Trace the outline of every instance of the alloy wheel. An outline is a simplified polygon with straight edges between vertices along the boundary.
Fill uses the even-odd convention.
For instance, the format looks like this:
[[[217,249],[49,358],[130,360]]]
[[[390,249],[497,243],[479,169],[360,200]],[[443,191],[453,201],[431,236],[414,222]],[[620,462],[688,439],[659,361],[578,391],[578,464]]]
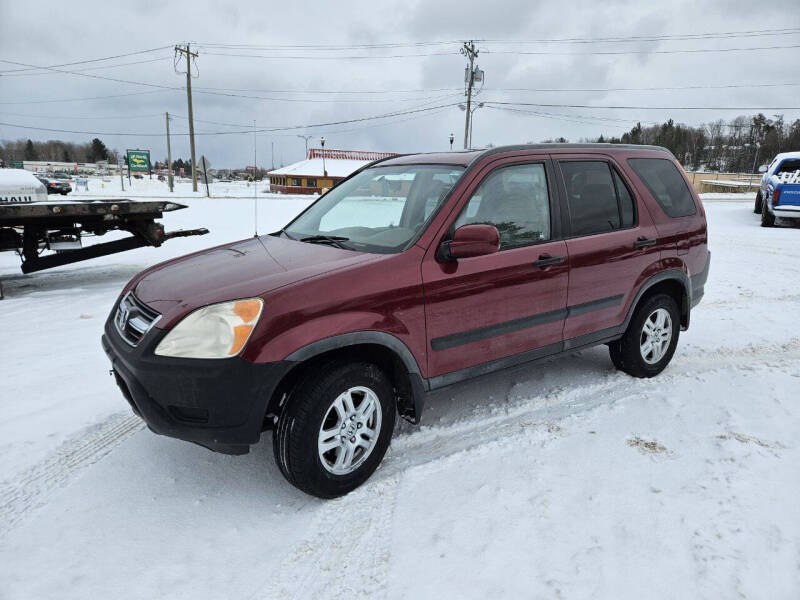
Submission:
[[[658,308],[650,314],[644,322],[640,338],[640,352],[644,361],[649,364],[653,364],[658,363],[665,354],[670,344],[672,338],[673,330],[672,320],[669,311],[663,308]]]
[[[320,427],[318,439],[318,452],[321,463],[327,471],[336,475],[346,475],[356,470],[368,457],[376,445],[381,430],[382,414],[381,405],[375,392],[367,387],[360,386],[350,388],[335,399],[327,410]]]

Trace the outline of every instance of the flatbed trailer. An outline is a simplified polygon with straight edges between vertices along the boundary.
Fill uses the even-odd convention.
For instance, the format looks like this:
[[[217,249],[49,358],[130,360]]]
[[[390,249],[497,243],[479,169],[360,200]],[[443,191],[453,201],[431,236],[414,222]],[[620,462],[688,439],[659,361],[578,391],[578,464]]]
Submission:
[[[24,274],[125,251],[144,246],[159,246],[171,238],[207,234],[208,230],[203,228],[165,232],[163,224],[155,222],[166,212],[183,209],[187,206],[169,201],[130,200],[126,199],[101,199],[97,200],[73,200],[58,202],[32,202],[0,203],[0,251],[16,251],[22,259],[21,269]],[[131,235],[125,238],[83,247],[81,240],[83,234],[103,235],[113,230],[128,231]]]

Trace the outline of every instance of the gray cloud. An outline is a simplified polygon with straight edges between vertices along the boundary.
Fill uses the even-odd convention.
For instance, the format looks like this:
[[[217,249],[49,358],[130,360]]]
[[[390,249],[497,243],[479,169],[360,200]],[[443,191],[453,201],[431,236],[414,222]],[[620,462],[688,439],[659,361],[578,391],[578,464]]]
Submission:
[[[653,35],[760,29],[768,27],[800,27],[800,5],[772,2],[758,4],[760,12],[780,18],[754,21],[749,2],[592,2],[549,3],[520,0],[493,3],[458,1],[342,1],[335,3],[214,2],[198,0],[190,4],[148,1],[133,3],[66,3],[44,0],[35,4],[4,3],[0,23],[0,58],[45,66],[182,42],[246,44],[366,44],[480,38],[509,40]],[[498,88],[594,88],[699,85],[795,81],[797,50],[692,54],[591,55],[596,51],[742,47],[800,43],[800,35],[731,39],[595,44],[535,44],[483,42],[478,62],[486,72],[486,88],[478,99],[563,104],[593,104],[701,106],[797,105],[798,87],[659,91],[557,92],[504,92]],[[194,106],[198,132],[236,129],[199,121],[286,126],[352,119],[415,107],[447,92],[400,92],[384,95],[292,95],[295,99],[331,100],[326,102],[285,102],[204,94],[199,88],[334,90],[395,90],[453,88],[441,104],[461,101],[465,61],[455,46],[398,48],[385,53],[402,54],[450,51],[449,55],[373,60],[327,60],[330,56],[359,54],[351,49],[322,52],[320,60],[282,60],[218,56],[211,53],[275,54],[267,50],[201,50]],[[179,90],[84,102],[26,103],[31,101],[149,91],[147,87],[50,72],[32,76],[0,76],[0,102],[27,102],[23,104],[0,104],[1,122],[91,132],[162,132],[164,110],[176,115],[173,132],[187,132],[185,94]],[[625,131],[637,120],[660,121],[669,118],[688,123],[735,117],[740,111],[668,111],[532,108],[551,115],[530,115],[485,108],[477,111],[473,135],[476,145],[514,143],[563,136],[572,140]],[[454,107],[440,113],[308,130],[316,140],[324,133],[330,147],[406,151],[446,150],[450,131],[461,140],[464,113]],[[169,49],[151,55],[162,61],[86,73],[180,87],[185,79],[174,71]],[[219,166],[252,163],[251,135],[198,136],[198,150]],[[277,163],[299,160],[305,147],[297,132],[258,135],[259,164],[270,166],[273,143]],[[159,159],[166,153],[164,137],[101,136],[111,148],[149,147]],[[0,139],[34,138],[86,141],[91,135],[28,131],[0,125]],[[189,154],[187,137],[175,135],[172,153],[185,157]],[[573,53],[562,55],[525,55],[500,53],[513,50]],[[240,94],[273,98],[288,95],[254,91]],[[571,120],[579,116],[624,120]],[[309,50],[297,49],[289,54],[308,55]],[[353,102],[389,98],[392,102]],[[0,70],[16,68],[0,62]]]

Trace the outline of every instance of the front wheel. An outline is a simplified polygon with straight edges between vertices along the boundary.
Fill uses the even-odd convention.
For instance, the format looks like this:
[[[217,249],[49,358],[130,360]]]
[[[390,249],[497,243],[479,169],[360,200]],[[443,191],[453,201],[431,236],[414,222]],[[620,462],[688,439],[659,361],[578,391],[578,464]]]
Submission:
[[[760,189],[757,193],[755,200],[754,211],[752,211],[756,214],[761,214],[763,207],[763,198]]]
[[[659,374],[669,363],[676,349],[680,330],[680,316],[678,306],[674,298],[665,294],[656,294],[638,307],[625,333],[622,338],[609,344],[610,357],[616,368],[635,377],[648,378]]]
[[[335,362],[324,366],[301,381],[291,393],[281,414],[273,437],[273,448],[276,461],[281,471],[288,481],[306,493],[323,498],[333,498],[350,492],[368,479],[380,463],[389,445],[395,422],[394,395],[392,385],[386,376],[376,365],[364,362],[348,363]]]

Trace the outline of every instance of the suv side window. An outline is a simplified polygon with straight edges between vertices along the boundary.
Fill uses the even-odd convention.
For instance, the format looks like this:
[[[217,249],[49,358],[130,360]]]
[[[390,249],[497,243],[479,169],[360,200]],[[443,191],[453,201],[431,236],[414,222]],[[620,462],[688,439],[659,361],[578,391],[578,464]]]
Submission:
[[[576,161],[559,161],[566,191],[572,235],[589,235],[617,230],[623,227],[624,217],[621,208],[621,203],[617,197],[617,190],[609,164],[604,161]],[[627,203],[631,206],[628,212],[632,211],[632,200],[629,193]],[[619,194],[628,193],[623,184]]]
[[[501,167],[491,172],[476,189],[454,224],[455,228],[468,224],[492,224],[499,230],[501,250],[542,242],[550,239],[550,211],[548,187],[544,163],[532,163]]]
[[[667,215],[674,218],[693,215],[697,212],[696,205],[684,179],[671,160],[656,158],[640,158],[638,159],[627,159],[629,164],[637,175],[642,181]]]
[[[636,217],[633,198],[624,182],[615,169],[612,169],[618,196],[622,223],[622,228],[626,228],[633,227],[636,221]]]

